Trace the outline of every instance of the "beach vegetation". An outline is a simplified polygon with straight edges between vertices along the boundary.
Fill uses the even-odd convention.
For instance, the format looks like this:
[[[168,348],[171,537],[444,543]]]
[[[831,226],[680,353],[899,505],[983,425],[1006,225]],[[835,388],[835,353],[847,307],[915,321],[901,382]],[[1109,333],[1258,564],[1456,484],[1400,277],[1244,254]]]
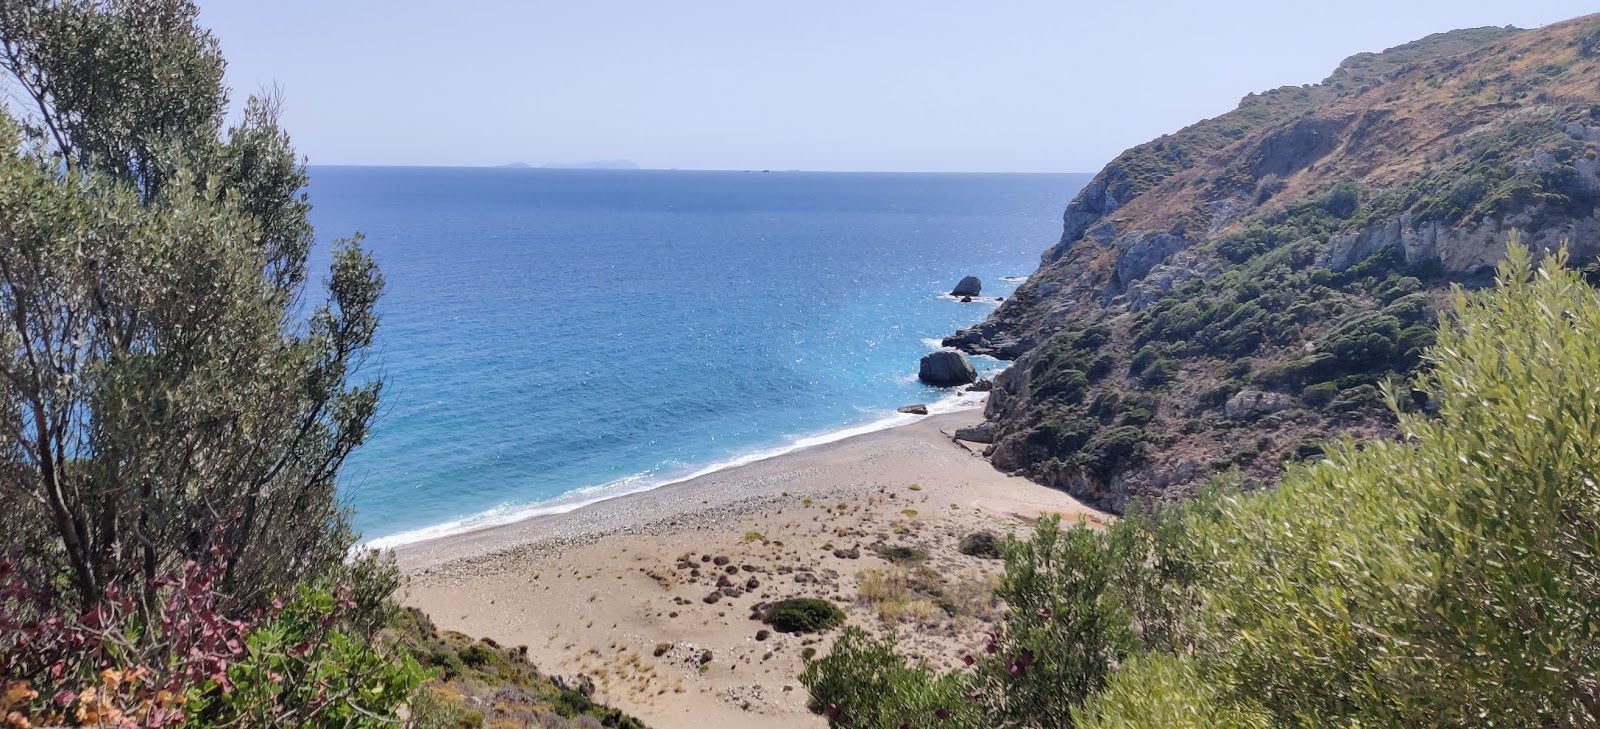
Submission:
[[[963,536],[958,546],[958,551],[964,555],[992,559],[998,559],[1003,556],[1002,549],[1003,541],[1001,537],[992,532],[986,531],[979,531]]]
[[[815,598],[791,598],[776,602],[766,607],[762,613],[762,620],[780,632],[797,633],[823,632],[834,628],[844,623],[846,616],[840,608],[828,600]]]
[[[1600,339],[1600,296],[1554,252],[1536,267],[1526,249],[1512,246],[1491,290],[1456,294],[1422,371],[1407,385],[1370,385],[1397,420],[1404,439],[1359,444],[1348,437],[1305,445],[1318,458],[1292,464],[1277,490],[1241,492],[1239,475],[1226,475],[1195,500],[1149,512],[1139,509],[1100,532],[1041,521],[1028,540],[1008,540],[1000,589],[1007,613],[961,670],[939,673],[896,656],[893,643],[858,636],[808,668],[804,682],[837,727],[864,727],[886,715],[914,720],[935,705],[963,721],[952,726],[1257,727],[1295,725],[1306,717],[1341,726],[1477,726],[1488,716],[1509,726],[1581,726],[1600,722],[1592,673],[1597,582],[1600,449]],[[1430,393],[1426,412],[1403,407],[1409,392]],[[845,679],[872,687],[864,691],[845,686]]]
[[[993,619],[997,604],[995,593],[997,578],[976,571],[947,578],[930,567],[919,565],[864,570],[859,577],[858,597],[881,619],[892,624],[908,621],[924,622],[939,617],[986,620]]]
[[[878,550],[879,555],[884,559],[895,564],[908,565],[919,564],[926,561],[929,556],[926,550],[920,548],[907,546],[886,546]]]

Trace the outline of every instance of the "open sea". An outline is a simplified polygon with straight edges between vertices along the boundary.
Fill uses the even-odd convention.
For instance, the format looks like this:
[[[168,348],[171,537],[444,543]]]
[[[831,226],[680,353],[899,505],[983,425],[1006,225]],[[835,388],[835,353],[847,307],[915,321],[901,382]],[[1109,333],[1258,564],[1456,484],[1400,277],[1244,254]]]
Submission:
[[[309,191],[319,241],[363,232],[387,279],[378,344],[367,371],[386,379],[383,410],[370,439],[343,469],[340,486],[368,543],[390,545],[578,506],[809,445],[916,420],[894,411],[901,404],[930,403],[936,412],[972,405],[916,381],[917,362],[944,336],[982,319],[1037,266],[1038,255],[1061,235],[1060,212],[1090,175],[635,171],[437,168],[312,167]],[[964,274],[982,278],[984,301],[963,304],[945,295]],[[1003,364],[980,358],[974,364],[991,373]]]

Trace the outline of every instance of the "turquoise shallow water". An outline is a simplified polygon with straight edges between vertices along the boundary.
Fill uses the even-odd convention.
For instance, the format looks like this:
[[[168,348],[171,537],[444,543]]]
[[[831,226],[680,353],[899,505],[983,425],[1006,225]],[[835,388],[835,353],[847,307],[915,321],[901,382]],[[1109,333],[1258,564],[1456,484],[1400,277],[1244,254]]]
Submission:
[[[631,171],[312,167],[313,220],[322,239],[363,231],[388,280],[379,342],[369,370],[387,379],[383,414],[370,439],[343,470],[341,487],[366,538],[390,544],[643,489],[735,462],[910,419],[893,413],[898,405],[921,402],[960,406],[915,380],[917,361],[946,334],[986,317],[993,302],[962,304],[944,295],[964,274],[982,277],[985,297],[1008,295],[1060,232],[1060,212],[1089,176]]]

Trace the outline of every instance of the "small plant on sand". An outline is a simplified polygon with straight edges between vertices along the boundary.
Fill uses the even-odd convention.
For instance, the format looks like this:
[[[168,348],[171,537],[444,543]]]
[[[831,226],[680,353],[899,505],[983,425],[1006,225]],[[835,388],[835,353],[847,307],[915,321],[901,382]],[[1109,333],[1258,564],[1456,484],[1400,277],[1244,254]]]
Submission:
[[[765,535],[758,531],[750,531],[745,533],[742,540],[745,543],[763,542],[767,541]]]
[[[762,617],[763,621],[772,626],[780,632],[793,633],[819,632],[829,630],[842,624],[846,617],[842,610],[827,600],[812,598],[792,598],[775,603],[767,608]]]
[[[922,487],[918,484],[914,483],[908,486],[908,489],[912,491],[921,491]]]
[[[915,518],[920,513],[915,509],[903,509],[900,513],[905,516],[909,518]]]
[[[897,564],[919,564],[927,560],[929,555],[926,551],[918,548],[905,546],[883,547],[878,552],[884,559]]]
[[[963,537],[959,543],[958,550],[961,554],[989,559],[1001,559],[1003,555],[1001,551],[1001,539],[995,534],[986,530],[969,534]]]

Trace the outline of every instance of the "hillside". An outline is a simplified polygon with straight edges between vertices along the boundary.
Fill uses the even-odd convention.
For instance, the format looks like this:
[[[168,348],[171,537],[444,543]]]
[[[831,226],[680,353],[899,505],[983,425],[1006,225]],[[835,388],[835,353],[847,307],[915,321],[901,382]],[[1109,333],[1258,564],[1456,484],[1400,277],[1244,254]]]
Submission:
[[[1377,385],[1415,369],[1450,284],[1486,284],[1513,229],[1536,251],[1569,242],[1580,266],[1600,251],[1600,16],[1590,16],[1535,30],[1484,28],[1442,33],[1379,53],[1353,55],[1321,83],[1251,94],[1233,111],[1128,150],[1106,166],[1066,209],[1062,239],[1043,254],[1040,267],[987,321],[945,339],[950,346],[1016,361],[996,382],[984,426],[964,435],[984,443],[996,467],[1025,474],[1105,508],[1120,509],[1133,499],[1181,496],[1216,472],[1237,466],[1259,483],[1275,481],[1286,461],[1316,456],[1327,439],[1343,432],[1362,438],[1394,433]]]

